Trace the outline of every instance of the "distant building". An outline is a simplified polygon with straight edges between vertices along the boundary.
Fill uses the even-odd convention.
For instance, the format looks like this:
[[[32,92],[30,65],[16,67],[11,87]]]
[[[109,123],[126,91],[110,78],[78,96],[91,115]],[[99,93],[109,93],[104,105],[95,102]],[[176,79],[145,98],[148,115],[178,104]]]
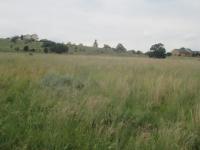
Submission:
[[[193,51],[191,49],[185,48],[179,48],[181,49],[176,49],[172,50],[172,55],[177,56],[192,56],[193,55]]]

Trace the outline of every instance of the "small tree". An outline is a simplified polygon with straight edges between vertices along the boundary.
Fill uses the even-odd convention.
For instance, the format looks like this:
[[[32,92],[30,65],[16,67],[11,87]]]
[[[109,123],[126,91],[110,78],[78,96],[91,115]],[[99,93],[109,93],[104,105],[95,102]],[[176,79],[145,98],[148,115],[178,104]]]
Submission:
[[[23,50],[26,52],[29,51],[29,46],[25,46]]]
[[[44,49],[44,53],[48,53],[48,51],[49,53],[48,48],[45,47]]]
[[[103,48],[106,49],[110,49],[112,48],[108,45],[106,44],[105,43]]]
[[[136,54],[136,52],[137,51],[133,50],[128,51],[133,54]]]
[[[37,51],[33,48],[29,50],[32,52],[34,52]]]
[[[11,38],[11,42],[16,43],[19,38],[19,36],[15,36]]]
[[[120,43],[119,43],[116,48],[115,51],[118,52],[126,52],[128,50]]]
[[[135,53],[139,55],[143,54],[143,52],[139,50]]]
[[[68,53],[69,49],[68,46],[62,43],[56,43],[51,41],[45,40],[41,41],[43,42],[42,47],[44,48],[44,52],[46,53],[50,52],[57,53]]]
[[[16,46],[15,51],[19,51],[20,50],[18,46],[17,48]]]
[[[167,52],[169,53],[165,53],[167,54],[165,55],[169,57],[173,55],[172,54],[171,52]]]
[[[165,49],[163,44],[161,43],[157,43],[159,44],[155,44],[151,46],[150,51],[151,52],[148,52],[149,57],[158,58],[166,58],[166,49]]]

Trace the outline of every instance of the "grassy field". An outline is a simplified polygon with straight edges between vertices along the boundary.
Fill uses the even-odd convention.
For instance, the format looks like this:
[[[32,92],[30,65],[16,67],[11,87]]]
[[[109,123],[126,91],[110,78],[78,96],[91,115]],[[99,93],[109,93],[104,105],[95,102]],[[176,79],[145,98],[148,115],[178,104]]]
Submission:
[[[0,53],[0,150],[7,150],[80,150],[166,150],[200,150],[200,60],[187,58],[183,59],[170,58],[165,60],[131,57],[75,56],[71,55],[35,54],[31,56],[27,54],[19,53]]]

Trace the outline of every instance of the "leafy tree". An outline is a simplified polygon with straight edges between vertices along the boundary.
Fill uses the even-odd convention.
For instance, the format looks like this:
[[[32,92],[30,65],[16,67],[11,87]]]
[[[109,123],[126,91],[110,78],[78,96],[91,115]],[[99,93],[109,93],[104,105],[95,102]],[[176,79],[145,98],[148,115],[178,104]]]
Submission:
[[[116,52],[126,52],[127,50],[120,42],[115,49]]]
[[[24,46],[24,49],[22,49],[26,52],[29,51],[29,46]]]
[[[33,48],[29,50],[32,52],[34,52],[37,51]]]
[[[169,57],[173,55],[172,54],[171,52],[167,52],[166,55],[167,56]]]
[[[133,50],[128,51],[133,54],[136,54],[136,52],[137,51]]]
[[[139,55],[143,54],[143,52],[138,50],[138,51],[135,53]]]
[[[42,40],[43,44],[42,47],[44,48],[44,52],[46,53],[48,52],[59,53],[67,53],[69,49],[67,45],[59,43],[56,43],[52,41],[46,40]]]
[[[149,54],[148,52],[149,57],[158,58],[166,58],[166,49],[165,49],[163,44],[161,43],[157,43],[159,44],[155,44],[151,46],[150,50]]]
[[[15,51],[19,51],[20,50],[18,46],[17,48],[16,46]]]
[[[45,47],[44,49],[44,53],[48,53],[48,51],[49,53],[48,48]]]
[[[193,51],[192,56],[193,57],[199,57],[200,55],[200,51]]]
[[[52,47],[56,44],[55,42],[47,40],[41,40],[39,41],[43,43],[42,46],[43,47],[45,48]]]
[[[110,49],[112,48],[108,45],[106,44],[105,43],[103,48],[106,49]]]
[[[65,45],[64,44],[56,43],[51,49],[52,52],[59,53],[64,53],[68,52],[68,47]]]
[[[19,38],[19,36],[15,36],[11,38],[11,42],[16,43]]]

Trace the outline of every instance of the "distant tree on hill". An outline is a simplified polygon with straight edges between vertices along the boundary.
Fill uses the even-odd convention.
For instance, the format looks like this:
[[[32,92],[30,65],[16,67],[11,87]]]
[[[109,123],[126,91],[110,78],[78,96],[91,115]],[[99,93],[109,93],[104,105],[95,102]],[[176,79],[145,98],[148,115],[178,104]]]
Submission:
[[[44,48],[44,53],[48,53],[49,52],[47,47]]]
[[[120,42],[115,49],[116,52],[126,52],[127,50]]]
[[[19,51],[20,50],[18,46],[17,48],[16,46],[15,51]]]
[[[52,41],[46,40],[41,40],[39,41],[43,43],[42,46],[42,47],[47,48],[53,47],[56,43]]]
[[[167,52],[166,55],[167,56],[169,57],[173,55],[172,54],[171,52]]]
[[[128,51],[133,54],[136,54],[136,52],[137,51],[133,50]]]
[[[15,36],[11,38],[11,42],[16,43],[19,38],[19,36]]]
[[[137,52],[136,50],[136,54],[140,55],[144,53],[143,52],[138,50]]]
[[[22,49],[26,52],[30,51],[29,50],[29,46],[24,46],[24,49]]]
[[[200,51],[193,51],[192,56],[193,57],[199,57],[200,55]]]
[[[68,47],[66,45],[58,43],[56,43],[50,50],[52,51],[50,52],[61,53],[67,53],[68,51]]]
[[[37,51],[33,48],[29,50],[32,52],[34,52]]]
[[[166,58],[166,49],[165,49],[163,44],[161,43],[156,44],[152,45],[149,52],[148,53],[149,57],[158,58]]]
[[[42,47],[44,48],[44,52],[47,53],[48,50],[48,52],[59,53],[67,53],[69,49],[67,45],[59,43],[56,43],[52,41],[46,40],[42,40],[43,44]]]
[[[111,49],[111,46],[110,46],[106,44],[105,43],[103,48],[106,49]]]
[[[94,48],[98,48],[98,43],[96,39],[93,45]]]

